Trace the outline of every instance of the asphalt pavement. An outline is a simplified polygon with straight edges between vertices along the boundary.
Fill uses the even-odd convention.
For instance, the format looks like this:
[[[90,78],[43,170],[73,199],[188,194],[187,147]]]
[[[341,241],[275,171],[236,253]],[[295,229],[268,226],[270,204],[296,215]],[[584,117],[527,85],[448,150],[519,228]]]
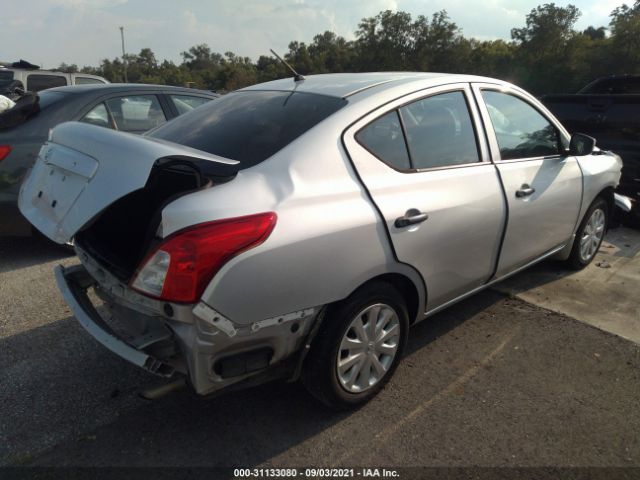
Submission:
[[[391,382],[373,401],[354,412],[333,413],[318,404],[299,385],[278,382],[209,399],[200,399],[184,389],[152,402],[139,398],[140,389],[163,382],[120,359],[95,342],[75,321],[56,289],[51,270],[56,263],[71,264],[77,262],[68,252],[41,239],[0,239],[0,465],[43,466],[382,466],[640,466],[640,346],[566,316],[491,290],[481,293],[412,328],[407,354]]]
[[[640,283],[640,230],[618,227],[608,232],[602,245],[591,264],[581,271],[571,272],[561,268],[554,262],[543,262],[511,278],[496,285],[495,289],[507,294],[515,296],[524,301],[571,317],[640,344],[640,300],[638,296],[638,287]]]

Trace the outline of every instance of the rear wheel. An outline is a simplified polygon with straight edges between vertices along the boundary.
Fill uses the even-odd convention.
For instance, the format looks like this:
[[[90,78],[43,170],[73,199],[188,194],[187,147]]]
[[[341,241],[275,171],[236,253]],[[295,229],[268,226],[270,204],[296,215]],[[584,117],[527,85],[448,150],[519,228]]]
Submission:
[[[404,299],[394,287],[384,282],[376,282],[362,288],[344,301],[330,309],[309,354],[305,367],[304,382],[308,390],[326,405],[336,408],[347,408],[363,404],[373,397],[386,383],[392,375],[402,355],[408,331],[408,316]]]
[[[588,210],[577,232],[571,254],[567,261],[568,265],[574,269],[578,270],[587,266],[594,258],[603,240],[608,224],[608,204],[604,199],[599,197],[592,204]]]

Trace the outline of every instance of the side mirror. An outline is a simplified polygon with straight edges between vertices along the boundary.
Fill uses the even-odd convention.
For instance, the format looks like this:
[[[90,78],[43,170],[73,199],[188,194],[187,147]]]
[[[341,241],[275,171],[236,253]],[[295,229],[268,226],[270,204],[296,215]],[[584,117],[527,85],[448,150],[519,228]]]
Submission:
[[[580,133],[574,133],[571,138],[569,148],[569,155],[576,156],[582,156],[589,155],[593,153],[596,142],[594,138],[584,134]]]

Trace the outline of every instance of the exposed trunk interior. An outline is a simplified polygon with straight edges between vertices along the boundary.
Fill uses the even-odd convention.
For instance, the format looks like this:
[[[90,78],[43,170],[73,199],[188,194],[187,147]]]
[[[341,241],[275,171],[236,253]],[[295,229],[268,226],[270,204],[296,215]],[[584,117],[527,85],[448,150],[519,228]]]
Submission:
[[[209,188],[215,184],[230,180],[233,177],[213,177],[204,175],[196,163],[182,160],[167,159],[154,167],[144,188],[134,191],[110,205],[104,210],[76,235],[74,240],[96,260],[107,267],[111,273],[124,282],[128,282],[150,248],[160,240],[155,236],[161,221],[161,212],[165,205],[181,196],[199,189]]]

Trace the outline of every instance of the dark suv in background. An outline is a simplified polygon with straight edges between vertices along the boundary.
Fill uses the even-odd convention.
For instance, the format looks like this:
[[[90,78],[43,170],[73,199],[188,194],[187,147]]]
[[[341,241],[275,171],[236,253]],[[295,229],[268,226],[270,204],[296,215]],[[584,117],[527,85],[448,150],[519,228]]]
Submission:
[[[571,133],[584,133],[596,138],[598,147],[612,151],[621,156],[623,163],[622,177],[617,192],[632,199],[633,207],[631,214],[625,217],[626,223],[640,228],[640,75],[616,75],[597,79],[583,88],[576,94],[546,95],[540,99]]]

